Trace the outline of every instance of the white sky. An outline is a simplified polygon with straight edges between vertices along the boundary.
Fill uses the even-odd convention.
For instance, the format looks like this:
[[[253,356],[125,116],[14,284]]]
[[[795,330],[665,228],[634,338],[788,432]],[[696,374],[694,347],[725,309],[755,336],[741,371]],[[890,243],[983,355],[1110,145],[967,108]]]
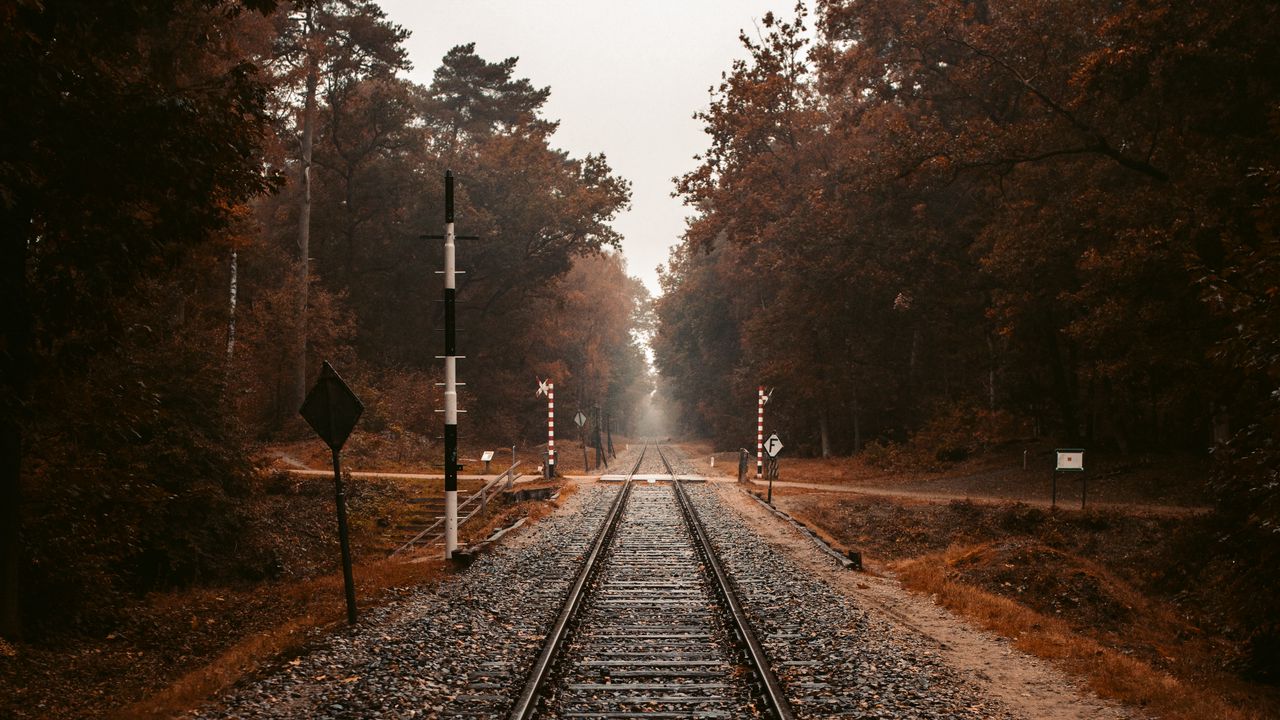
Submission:
[[[517,55],[516,76],[552,90],[543,115],[561,124],[551,143],[577,157],[603,152],[616,173],[633,182],[632,208],[613,224],[625,237],[623,245],[630,274],[640,278],[655,296],[658,292],[656,266],[666,262],[669,247],[678,240],[690,211],[672,193],[671,179],[696,167],[692,156],[705,150],[709,140],[692,114],[709,104],[708,88],[717,85],[734,58],[746,56],[737,39],[740,28],[755,36],[754,25],[769,9],[789,18],[794,3],[775,0],[397,0],[381,0],[389,19],[413,32],[407,46],[414,68],[409,78],[427,85],[445,53],[453,46],[475,41],[477,55],[491,62]]]

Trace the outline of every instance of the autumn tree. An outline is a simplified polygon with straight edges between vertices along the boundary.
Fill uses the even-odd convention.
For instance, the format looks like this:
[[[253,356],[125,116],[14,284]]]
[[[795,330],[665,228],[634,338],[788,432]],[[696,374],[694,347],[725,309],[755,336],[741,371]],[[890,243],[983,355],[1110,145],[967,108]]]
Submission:
[[[618,252],[608,251],[578,258],[569,272],[555,280],[547,296],[538,301],[526,341],[532,369],[541,377],[552,377],[556,381],[557,397],[570,415],[581,410],[590,422],[587,432],[592,432],[606,413],[612,416],[621,430],[629,427],[640,398],[651,389],[647,366],[635,331],[637,315],[644,313],[649,294],[639,281],[627,275],[624,259]],[[523,433],[540,431],[538,402],[530,392],[522,392],[519,405],[531,409],[525,416],[535,420],[519,430]],[[523,391],[529,387],[528,379],[520,383],[517,375],[516,388]]]
[[[358,318],[359,350],[366,359],[429,372],[434,370],[441,317],[436,284],[427,281],[443,260],[439,241],[421,241],[419,234],[439,232],[442,213],[438,188],[420,178],[439,178],[448,166],[458,179],[458,226],[461,233],[480,237],[459,242],[459,324],[468,359],[464,369],[477,396],[467,418],[495,429],[509,423],[511,402],[524,400],[529,375],[528,354],[512,354],[510,348],[538,345],[537,327],[565,287],[556,281],[571,270],[577,258],[618,246],[618,236],[609,223],[629,199],[629,184],[614,175],[602,155],[575,159],[550,145],[555,124],[540,115],[549,92],[515,76],[516,59],[490,62],[476,56],[472,45],[451,49],[428,88],[403,88],[401,108],[411,109],[411,122],[385,134],[390,145],[375,156],[364,182],[371,191],[342,206],[341,213],[360,213],[369,220],[359,231],[366,241],[354,255],[369,274],[327,277],[325,282],[340,281]],[[348,132],[373,125],[351,123]],[[396,115],[380,114],[384,125]]]
[[[676,187],[698,212],[665,274],[655,349],[657,363],[692,417],[721,443],[749,435],[750,427],[697,404],[711,389],[740,398],[758,381],[782,386],[772,413],[803,451],[860,448],[862,439],[913,441],[937,461],[961,456],[1000,436],[999,427],[1118,451],[1215,452],[1221,528],[1216,558],[1236,568],[1274,561],[1274,435],[1272,321],[1277,90],[1280,52],[1274,42],[1280,11],[1271,3],[1175,7],[1159,3],[823,0],[815,6],[819,36],[810,49],[796,22],[766,16],[760,36],[743,38],[749,57],[730,69],[703,117],[710,147]],[[1276,598],[1274,582],[1229,573],[1251,607],[1253,667],[1274,667],[1280,633],[1260,608]]]
[[[0,631],[11,637],[19,632],[19,579],[41,579],[21,549],[47,537],[33,531],[23,509],[74,484],[110,504],[113,483],[92,484],[94,461],[74,478],[29,482],[53,456],[44,453],[58,436],[78,442],[82,461],[116,444],[118,458],[128,457],[152,429],[151,413],[190,390],[181,383],[160,391],[133,385],[128,373],[113,372],[88,383],[88,371],[141,361],[121,350],[143,351],[134,340],[167,332],[157,318],[175,319],[173,305],[143,321],[127,305],[137,294],[150,295],[153,282],[195,247],[225,227],[234,208],[272,185],[259,160],[266,124],[263,83],[236,44],[234,26],[244,9],[269,11],[273,2],[200,2],[155,6],[126,2],[70,2],[10,5],[3,12],[3,121],[0,193],[4,246],[2,396],[0,407],[3,465],[0,472],[3,518]],[[79,406],[55,403],[64,390],[74,388],[88,397],[128,399],[127,406],[101,413],[91,433],[68,433],[83,420]],[[216,418],[206,424],[196,415],[190,423],[170,428],[171,442],[186,443],[207,432],[216,435]],[[23,462],[35,450],[42,466]],[[94,513],[84,500],[72,512]],[[161,523],[174,519],[160,511],[152,517]],[[144,534],[133,536],[136,544],[150,540]],[[40,498],[21,494],[39,488]],[[144,488],[153,478],[137,478]]]
[[[823,415],[822,405],[841,397],[835,417],[846,417],[854,404],[878,417],[876,433],[898,438],[920,427],[947,405],[1030,416],[1066,439],[1084,437],[1126,449],[1206,446],[1211,408],[1239,403],[1232,383],[1205,383],[1204,355],[1225,329],[1201,300],[1197,278],[1220,267],[1226,237],[1256,237],[1243,209],[1266,191],[1250,175],[1247,163],[1270,152],[1262,119],[1274,84],[1264,76],[1275,55],[1261,39],[1275,12],[1255,6],[1222,12],[1091,3],[905,3],[823,2],[817,8],[821,41],[809,52],[796,22],[767,17],[761,39],[743,38],[750,57],[731,68],[705,116],[710,146],[697,169],[680,180],[678,190],[703,214],[684,239],[692,249],[716,239],[745,247],[741,277],[757,306],[737,322],[743,349],[737,367],[763,382],[786,376],[797,387],[796,402]],[[818,445],[829,451],[831,423],[818,418]],[[1247,189],[1239,203],[1223,202],[1234,186]]]
[[[434,385],[442,319],[436,272],[443,262],[441,242],[422,238],[439,232],[443,211],[438,179],[450,168],[458,179],[458,231],[481,239],[459,241],[459,324],[467,357],[467,419],[510,439],[524,435],[524,423],[512,426],[511,401],[524,402],[530,355],[510,353],[510,347],[541,343],[534,329],[561,299],[561,279],[582,258],[619,244],[610,222],[629,199],[629,184],[614,175],[603,156],[573,158],[551,145],[555,124],[541,115],[549,91],[515,75],[516,58],[491,62],[476,55],[472,44],[448,52],[429,87],[371,71],[322,77],[347,77],[339,88],[322,81],[316,116],[311,191],[310,273],[308,355],[315,361],[321,349],[342,354],[351,364],[350,378],[376,395],[378,383]],[[277,390],[291,354],[271,337],[292,337],[298,326],[283,314],[285,255],[293,253],[300,185],[258,204],[265,242],[248,253],[243,291],[248,332],[269,341],[245,349],[244,362],[258,362],[256,393],[241,398],[240,414],[261,432],[264,409],[287,415],[289,394]],[[434,416],[424,423],[374,410],[371,421],[430,438]],[[287,84],[277,97],[295,97]],[[398,49],[399,38],[380,35]]]
[[[294,229],[296,237],[295,319],[293,324],[292,383],[288,399],[281,407],[299,408],[306,392],[309,362],[307,317],[310,280],[313,178],[313,155],[321,99],[324,103],[331,130],[350,101],[359,102],[362,96],[358,88],[368,79],[390,80],[397,70],[408,68],[407,54],[401,44],[409,33],[388,21],[380,7],[368,0],[303,0],[288,5],[277,12],[277,41],[268,61],[278,77],[275,86],[277,99],[292,112],[285,119],[284,131],[297,138],[297,151],[294,176],[297,207]],[[347,157],[348,175],[352,160]]]
[[[1275,13],[1256,7],[1214,12],[1101,3],[892,4],[828,3],[822,7],[827,43],[818,57],[831,92],[871,98],[902,108],[905,122],[887,127],[879,143],[904,178],[920,183],[976,183],[990,203],[970,208],[977,230],[973,253],[988,274],[995,328],[1022,362],[1021,383],[1057,404],[1063,436],[1086,435],[1133,448],[1205,442],[1209,407],[1222,401],[1201,381],[1204,348],[1217,332],[1194,288],[1195,265],[1214,264],[1223,233],[1248,232],[1235,213],[1204,202],[1246,176],[1248,159],[1261,149],[1259,130],[1267,84],[1259,73],[1273,61],[1256,33]]]
[[[720,241],[704,250],[687,245],[673,250],[672,257],[659,278],[663,293],[655,302],[657,326],[651,343],[664,394],[682,406],[681,428],[695,436],[709,436],[730,447],[750,430],[744,426],[752,411],[749,391],[752,378],[738,379],[738,368],[742,352],[740,325],[743,319],[733,299],[736,290],[750,280],[743,277],[736,247]]]

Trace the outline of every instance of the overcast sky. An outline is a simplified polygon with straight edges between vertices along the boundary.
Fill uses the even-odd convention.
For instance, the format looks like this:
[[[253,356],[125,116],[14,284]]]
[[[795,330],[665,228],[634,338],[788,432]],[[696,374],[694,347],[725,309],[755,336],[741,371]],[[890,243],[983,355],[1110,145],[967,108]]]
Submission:
[[[528,78],[535,86],[552,88],[544,115],[561,123],[551,143],[577,157],[604,152],[615,172],[633,182],[632,208],[614,224],[623,235],[629,271],[657,294],[656,266],[666,262],[669,247],[680,238],[689,209],[671,195],[671,178],[695,167],[692,156],[707,149],[707,138],[693,113],[708,106],[708,92],[735,58],[745,56],[737,39],[740,28],[755,34],[754,26],[769,9],[789,16],[793,3],[769,0],[381,0],[390,19],[413,32],[407,45],[414,68],[409,77],[427,85],[445,53],[453,46],[475,41],[477,54],[490,62],[517,55],[516,76]]]

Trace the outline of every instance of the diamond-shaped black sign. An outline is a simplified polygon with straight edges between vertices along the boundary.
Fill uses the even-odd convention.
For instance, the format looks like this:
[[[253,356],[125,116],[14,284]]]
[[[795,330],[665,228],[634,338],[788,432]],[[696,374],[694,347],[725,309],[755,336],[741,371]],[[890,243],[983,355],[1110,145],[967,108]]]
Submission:
[[[365,407],[326,360],[316,384],[307,396],[299,412],[308,423],[333,450],[339,450],[346,441]]]

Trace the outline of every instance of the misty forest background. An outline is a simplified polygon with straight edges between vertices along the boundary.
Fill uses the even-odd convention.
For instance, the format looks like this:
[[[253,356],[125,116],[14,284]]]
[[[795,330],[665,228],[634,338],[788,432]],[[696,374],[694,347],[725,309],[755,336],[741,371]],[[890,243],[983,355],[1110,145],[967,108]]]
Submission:
[[[255,492],[252,447],[305,435],[295,413],[323,358],[333,362],[369,406],[360,427],[424,458],[435,452],[442,246],[419,236],[441,232],[443,171],[459,177],[458,232],[482,238],[460,243],[465,431],[497,444],[540,442],[542,427],[534,377],[553,377],[564,406],[598,408],[626,433],[654,386],[640,342],[652,337],[659,403],[693,435],[732,450],[751,438],[756,385],[776,386],[769,421],[797,452],[816,455],[864,453],[872,461],[907,468],[934,467],[1011,439],[1040,438],[1122,453],[1211,453],[1218,522],[1213,552],[1238,570],[1228,584],[1273,648],[1280,629],[1266,611],[1280,603],[1275,574],[1248,572],[1280,560],[1280,328],[1277,223],[1280,218],[1280,11],[1274,3],[820,0],[788,17],[766,15],[702,113],[709,147],[674,184],[694,214],[652,300],[626,269],[611,220],[628,205],[629,186],[599,154],[576,158],[554,148],[555,121],[542,113],[550,90],[519,76],[516,59],[482,59],[470,44],[449,51],[427,87],[404,80],[406,35],[372,1],[66,1],[0,7],[2,322],[0,406],[3,633],[37,635],[53,626],[105,627],[120,599],[155,589],[243,577],[234,542],[243,498]]]

